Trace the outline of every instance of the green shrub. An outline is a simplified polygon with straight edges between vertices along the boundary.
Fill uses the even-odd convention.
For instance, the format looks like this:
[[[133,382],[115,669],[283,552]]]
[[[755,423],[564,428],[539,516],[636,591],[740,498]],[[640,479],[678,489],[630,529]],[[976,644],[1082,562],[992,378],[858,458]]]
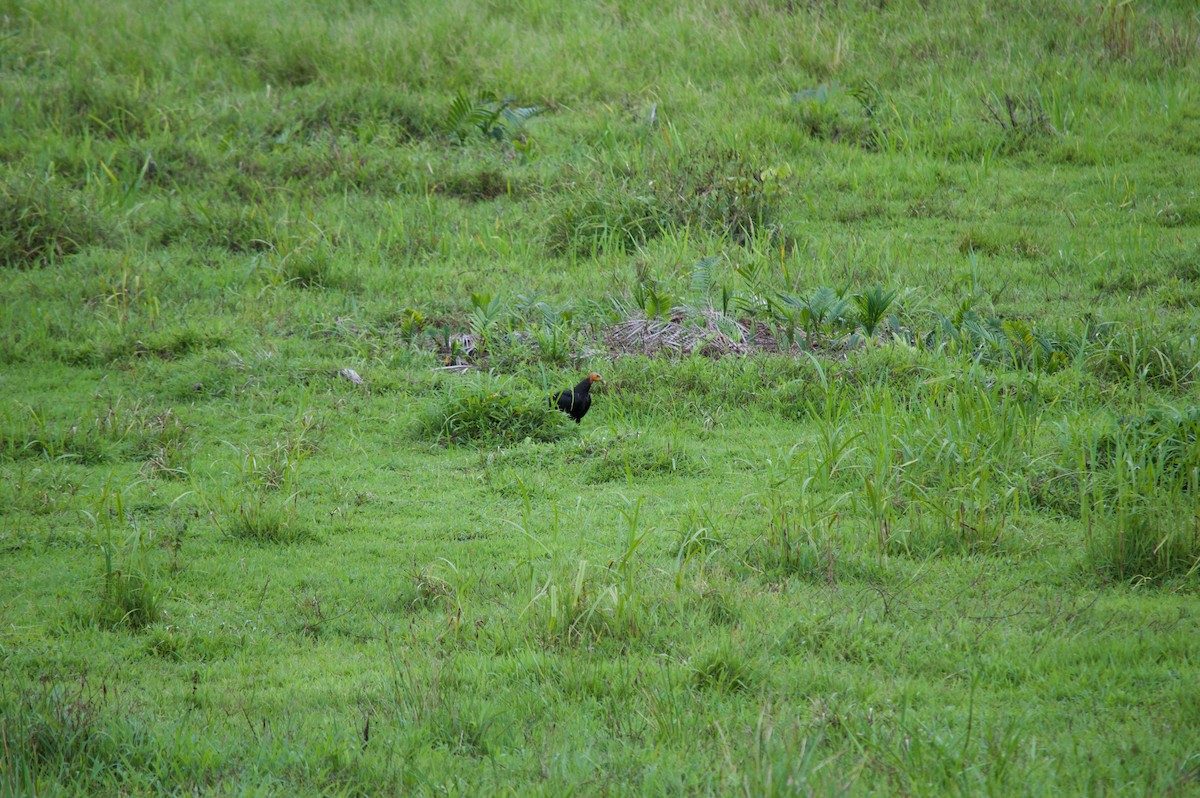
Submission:
[[[764,232],[772,234],[778,232],[776,225],[779,203],[788,193],[792,180],[791,167],[786,163],[762,169],[748,162],[740,153],[731,150],[711,153],[693,161],[670,182],[664,196],[675,203],[676,216],[685,224],[696,225],[720,235],[728,235],[735,243],[744,244]]]

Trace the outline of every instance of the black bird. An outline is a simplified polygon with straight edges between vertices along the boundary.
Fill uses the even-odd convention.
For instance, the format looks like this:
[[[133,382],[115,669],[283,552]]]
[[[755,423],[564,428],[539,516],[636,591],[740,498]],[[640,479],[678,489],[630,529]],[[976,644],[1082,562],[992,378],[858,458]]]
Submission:
[[[593,372],[578,383],[573,389],[563,391],[550,397],[550,406],[555,406],[579,423],[590,407],[591,403],[590,389],[595,382],[605,382],[598,374]]]

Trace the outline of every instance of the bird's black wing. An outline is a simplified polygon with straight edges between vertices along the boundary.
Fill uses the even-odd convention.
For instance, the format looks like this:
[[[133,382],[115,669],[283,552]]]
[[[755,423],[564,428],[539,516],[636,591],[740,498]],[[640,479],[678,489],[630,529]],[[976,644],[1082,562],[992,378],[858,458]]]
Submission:
[[[570,414],[573,419],[578,423],[588,411],[591,403],[591,398],[589,393],[576,390],[572,393]]]

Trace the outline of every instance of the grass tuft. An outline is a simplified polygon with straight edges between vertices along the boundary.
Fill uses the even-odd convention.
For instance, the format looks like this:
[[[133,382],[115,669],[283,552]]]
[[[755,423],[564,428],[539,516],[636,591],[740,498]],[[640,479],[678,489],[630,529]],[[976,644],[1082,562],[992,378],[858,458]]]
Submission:
[[[962,234],[958,242],[958,250],[965,255],[976,253],[996,257],[1012,257],[1029,260],[1039,259],[1045,254],[1046,248],[1038,242],[1029,230],[1014,230],[991,228],[972,228]]]
[[[106,243],[109,238],[108,224],[87,203],[83,197],[66,189],[56,179],[0,173],[0,265],[15,268],[29,268],[51,264],[89,247]]]
[[[654,196],[641,193],[634,186],[617,185],[585,188],[582,193],[567,194],[549,218],[544,234],[545,245],[553,255],[573,255],[579,257],[593,257],[606,253],[627,253],[662,235],[672,222],[669,211],[661,207]]]
[[[0,695],[0,763],[0,790],[5,795],[40,794],[46,784],[71,780],[74,773],[86,773],[94,767],[101,767],[115,758],[116,741],[103,717],[108,692],[97,687],[84,676],[76,685],[45,687],[19,695]]]
[[[351,282],[338,265],[328,247],[324,245],[315,245],[294,250],[280,260],[279,275],[284,283],[306,289],[323,289],[347,287]]]
[[[600,484],[613,481],[638,480],[648,477],[671,475],[695,475],[703,472],[703,466],[686,451],[673,446],[669,442],[662,446],[639,440],[623,440],[604,450],[599,458],[593,459],[586,473],[586,481],[590,484]]]
[[[104,561],[100,591],[93,609],[92,619],[103,628],[141,630],[165,618],[165,601],[169,590],[163,583],[148,551],[139,543],[120,552],[111,543],[101,545]]]
[[[294,505],[284,498],[246,495],[229,510],[224,527],[226,534],[235,539],[270,544],[291,544],[307,540],[310,532],[297,520]]]
[[[1093,565],[1099,573],[1121,582],[1158,584],[1193,577],[1200,572],[1200,516],[1187,507],[1145,503],[1138,506],[1122,507],[1111,517],[1100,522],[1099,528],[1095,530],[1090,553]]]
[[[420,436],[445,444],[472,443],[515,443],[528,438],[538,441],[555,441],[570,433],[569,419],[563,413],[549,407],[549,402],[530,391],[518,394],[512,390],[510,381],[486,375],[465,377],[458,383],[449,385],[440,396],[429,404],[418,424]]]
[[[751,691],[759,684],[761,677],[751,656],[742,648],[737,646],[730,640],[725,640],[714,648],[695,657],[692,662],[694,684],[697,688],[732,693]]]

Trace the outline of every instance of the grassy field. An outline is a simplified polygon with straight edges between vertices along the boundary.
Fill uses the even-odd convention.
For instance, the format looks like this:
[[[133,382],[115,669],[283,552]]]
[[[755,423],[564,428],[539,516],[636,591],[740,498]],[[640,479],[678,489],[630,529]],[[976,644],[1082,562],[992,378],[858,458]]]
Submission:
[[[488,795],[1198,795],[1200,786],[1200,15],[1193,1],[684,0],[673,4],[541,0],[176,2],[0,0],[0,796],[73,794]],[[547,397],[594,370],[606,377],[580,426],[547,407]]]

